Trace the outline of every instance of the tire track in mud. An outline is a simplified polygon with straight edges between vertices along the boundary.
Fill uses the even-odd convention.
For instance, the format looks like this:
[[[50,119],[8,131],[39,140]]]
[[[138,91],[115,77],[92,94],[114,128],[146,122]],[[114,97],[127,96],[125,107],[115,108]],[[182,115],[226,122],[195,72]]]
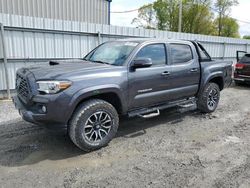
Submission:
[[[21,128],[18,130],[19,129],[7,131],[2,134],[0,132],[0,137],[4,139],[9,139],[14,137],[23,136],[29,134],[36,134],[44,130],[42,127],[24,127],[26,128]]]
[[[14,164],[18,164],[23,160],[29,155],[39,149],[38,141],[32,142],[37,135],[42,134],[43,134],[44,130],[44,128],[24,122],[23,120],[9,123],[8,122],[1,125],[0,134],[0,155],[2,156],[0,159],[0,165],[5,166],[11,166]],[[20,125],[18,126],[15,125]]]

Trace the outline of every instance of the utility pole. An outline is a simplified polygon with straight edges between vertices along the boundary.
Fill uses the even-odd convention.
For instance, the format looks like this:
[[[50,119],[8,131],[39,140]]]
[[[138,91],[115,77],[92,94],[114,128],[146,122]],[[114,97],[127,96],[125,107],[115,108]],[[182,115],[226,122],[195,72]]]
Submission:
[[[179,19],[178,28],[178,32],[181,32],[182,30],[182,0],[179,0]]]

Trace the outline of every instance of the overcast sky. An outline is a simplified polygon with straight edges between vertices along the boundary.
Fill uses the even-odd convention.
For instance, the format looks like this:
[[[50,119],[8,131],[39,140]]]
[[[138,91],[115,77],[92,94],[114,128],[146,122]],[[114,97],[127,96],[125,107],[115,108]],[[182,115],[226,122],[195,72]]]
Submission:
[[[153,2],[155,0],[113,0],[111,4],[111,11],[120,11],[136,9],[140,7],[145,4]],[[250,0],[237,0],[239,1],[239,5],[232,8],[231,16],[237,19],[250,22],[250,9],[249,11],[250,5]],[[137,17],[137,12],[129,12],[131,13],[119,14],[111,13],[111,24],[113,25],[126,26],[130,27],[134,27],[136,26],[131,24],[133,18]],[[250,24],[246,23],[238,22],[240,26],[240,33],[242,36],[245,35],[250,35]]]

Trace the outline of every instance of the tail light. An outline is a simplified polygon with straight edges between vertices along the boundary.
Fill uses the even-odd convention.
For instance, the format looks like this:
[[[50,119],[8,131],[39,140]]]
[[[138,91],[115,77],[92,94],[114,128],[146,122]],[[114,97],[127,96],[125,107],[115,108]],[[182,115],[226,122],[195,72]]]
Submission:
[[[246,64],[238,63],[235,65],[236,70],[237,69],[243,69],[245,65]]]

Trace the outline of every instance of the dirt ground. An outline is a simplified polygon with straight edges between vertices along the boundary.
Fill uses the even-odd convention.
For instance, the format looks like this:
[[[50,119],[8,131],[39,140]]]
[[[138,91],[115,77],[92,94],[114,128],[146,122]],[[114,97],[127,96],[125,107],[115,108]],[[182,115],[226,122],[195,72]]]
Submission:
[[[43,127],[24,122],[18,115],[10,102],[0,102],[0,187],[26,187],[143,187],[236,187],[245,188],[250,187],[250,86],[238,86],[222,91],[220,105],[215,113],[208,115],[204,115],[193,109],[173,109],[163,111],[160,116],[148,120],[137,118],[129,119],[123,118],[117,136],[106,148],[90,153],[84,153],[73,145],[63,130],[49,130]]]

